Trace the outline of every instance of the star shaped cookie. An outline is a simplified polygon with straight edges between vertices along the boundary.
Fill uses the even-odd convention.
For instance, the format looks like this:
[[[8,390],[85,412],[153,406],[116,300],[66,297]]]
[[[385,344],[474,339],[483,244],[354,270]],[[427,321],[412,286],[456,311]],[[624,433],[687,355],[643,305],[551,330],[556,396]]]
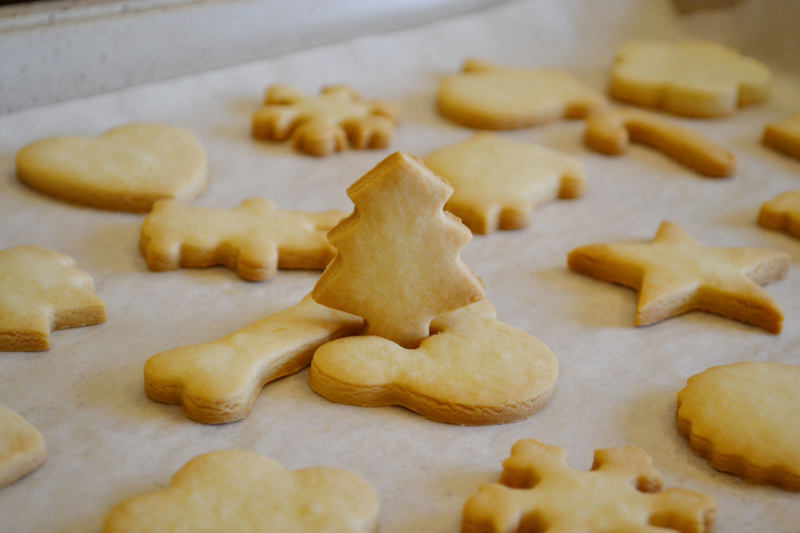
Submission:
[[[772,200],[763,204],[759,215],[758,222],[761,226],[771,229],[782,230],[796,237],[800,238],[800,190],[794,190],[782,193]]]
[[[0,404],[0,489],[39,468],[45,461],[47,457],[47,452],[44,440],[41,434],[21,416]]]
[[[766,145],[795,157],[800,158],[800,113],[797,113],[779,122],[767,124],[763,133],[762,142]]]
[[[426,166],[449,181],[455,191],[444,207],[461,219],[474,233],[486,234],[499,229],[518,229],[529,225],[532,209],[555,198],[576,198],[582,195],[585,188],[585,169],[579,160],[541,146],[514,141],[491,133],[478,133],[465,141],[439,149],[424,157]]]
[[[781,332],[783,315],[777,304],[768,293],[759,286],[785,277],[791,259],[787,253],[775,250],[752,248],[720,248],[703,246],[677,225],[669,221],[662,223],[652,243],[621,243],[589,245],[575,249],[568,255],[568,265],[572,270],[595,278],[628,286],[640,292],[635,322],[636,326],[647,325],[693,310],[702,310],[755,325],[773,333]]]

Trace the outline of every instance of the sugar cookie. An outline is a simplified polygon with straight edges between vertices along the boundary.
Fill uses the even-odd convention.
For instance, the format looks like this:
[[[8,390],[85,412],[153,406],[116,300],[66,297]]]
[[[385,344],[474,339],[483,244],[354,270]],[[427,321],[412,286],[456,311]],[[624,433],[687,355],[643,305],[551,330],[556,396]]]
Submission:
[[[504,470],[499,483],[485,485],[466,502],[462,518],[462,533],[507,533],[521,531],[550,531],[562,533],[611,532],[650,533],[666,529],[689,533],[704,533],[713,531],[717,504],[712,496],[680,488],[672,488],[662,491],[662,476],[653,466],[651,457],[642,449],[632,446],[596,450],[591,471],[575,470],[567,465],[565,449],[530,439],[518,441],[513,447],[511,457],[503,463]]]
[[[779,122],[767,124],[763,133],[762,142],[766,145],[773,148],[795,157],[800,158],[800,113],[797,113]]]
[[[425,339],[417,349],[406,349],[388,340],[373,336],[350,337],[323,344],[314,354],[309,377],[312,388],[321,395],[335,402],[365,406],[400,405],[438,422],[472,425],[505,423],[524,418],[543,408],[552,395],[558,374],[558,363],[551,351],[538,339],[497,319],[494,308],[488,301],[483,300],[436,318],[431,325],[433,335]]]
[[[779,194],[776,198],[771,201],[764,203],[761,208],[758,220],[759,224],[764,227],[777,230],[782,230],[791,235],[800,238],[800,190],[794,190]]]
[[[691,168],[710,177],[728,177],[734,172],[736,164],[735,156],[722,146],[703,135],[693,130],[663,119],[654,114],[631,109],[609,108],[592,113],[586,120],[587,125],[584,138],[586,145],[596,151],[609,155],[619,155],[626,151],[630,141],[651,145]]]
[[[772,333],[780,333],[784,316],[777,304],[765,290],[758,286],[783,278],[788,270],[790,258],[787,253],[775,250],[752,248],[720,248],[703,246],[673,222],[663,222],[651,243],[628,243],[596,244],[578,248],[569,253],[568,264],[572,270],[595,278],[628,286],[640,291],[635,324],[639,326],[648,325],[693,310],[702,310],[758,326]]]
[[[439,111],[445,116],[461,124],[472,128],[500,130],[528,127],[563,118],[580,118],[605,104],[605,99],[601,94],[585,85],[566,71],[547,68],[528,69],[505,67],[478,60],[472,59],[465,63],[462,73],[446,77],[440,84],[437,99]]]
[[[636,41],[625,44],[617,53],[611,72],[610,93],[614,98],[640,106],[657,107],[678,114],[699,117],[718,117],[732,114],[739,107],[756,103],[768,99],[771,83],[771,73],[765,65],[717,43],[697,40],[688,40],[675,43],[652,41]]]
[[[510,140],[491,133],[479,133],[465,141],[439,149],[424,157],[425,165],[448,181],[455,191],[444,207],[461,219],[474,233],[485,234],[500,229],[516,229],[529,226],[532,208],[556,198],[576,198],[582,195],[585,188],[585,170],[581,162],[564,154],[537,145]]]
[[[146,396],[158,402],[181,405],[185,415],[195,421],[212,424],[230,422],[244,418],[250,413],[253,403],[261,390],[267,383],[305,368],[310,362],[314,350],[324,343],[339,337],[358,334],[362,327],[362,321],[357,317],[319,305],[308,296],[296,305],[277,313],[213,342],[179,348],[159,353],[149,358],[144,369],[144,381]]]
[[[21,181],[39,191],[65,201],[104,209],[137,212],[148,212],[157,200],[168,198],[190,201],[205,189],[208,177],[205,152],[198,138],[188,130],[162,124],[146,123],[135,123],[114,128],[97,137],[54,137],[40,140],[28,145],[18,152],[16,159],[17,175]]]
[[[400,113],[396,105],[382,101],[364,101],[356,91],[346,86],[341,85],[324,88],[319,96],[305,96],[289,86],[273,85],[268,89],[264,104],[254,115],[252,121],[252,137],[262,140],[284,141],[290,138],[294,147],[310,155],[325,156],[346,149],[349,145],[355,149],[384,148],[388,146]]]
[[[195,457],[182,467],[173,477],[168,487],[127,499],[116,505],[105,518],[102,533],[167,533],[179,531],[206,532],[267,533],[277,532],[296,533],[369,533],[377,531],[379,502],[374,490],[360,477],[348,471],[334,468],[318,467],[287,471],[275,462],[257,453],[240,450],[220,450]]]
[[[4,406],[0,404],[0,488],[10,484],[40,467],[46,461],[47,452],[44,440],[41,434],[22,417]]]
[[[274,203],[262,198],[248,198],[235,208],[223,209],[185,205],[169,200],[159,201],[141,226],[140,250],[151,270],[160,271],[174,270],[180,267],[202,267],[223,264],[235,270],[242,279],[257,281],[273,278],[278,269],[323,269],[333,257],[335,250],[327,241],[325,233],[347,214],[342,211],[334,210],[318,213],[278,209]]]
[[[0,250],[0,351],[44,351],[50,348],[49,333],[56,330],[102,323],[106,318],[106,304],[95,295],[92,277],[74,267],[75,261],[68,256],[38,246],[25,245]]]
[[[743,362],[713,367],[689,378],[687,386],[678,393],[678,432],[688,439],[692,450],[697,454],[706,458],[717,469],[735,474],[754,484],[773,484],[789,491],[800,491],[800,396],[800,366],[773,362]]]
[[[455,216],[442,210],[453,188],[444,180],[430,171],[415,157],[398,151],[388,157],[347,189],[347,193],[355,205],[355,210],[328,233],[329,242],[337,249],[337,254],[324,272],[312,291],[312,296],[318,303],[365,318],[365,334],[382,336],[406,347],[415,347],[428,336],[431,320],[444,312],[461,307],[484,297],[482,284],[459,257],[460,250],[471,238],[471,233]]]

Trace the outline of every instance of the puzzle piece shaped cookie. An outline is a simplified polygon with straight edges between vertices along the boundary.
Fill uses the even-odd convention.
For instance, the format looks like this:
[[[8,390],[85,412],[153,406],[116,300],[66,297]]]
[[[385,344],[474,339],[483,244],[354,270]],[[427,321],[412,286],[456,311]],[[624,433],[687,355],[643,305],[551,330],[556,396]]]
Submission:
[[[758,223],[764,227],[777,230],[782,230],[796,237],[800,238],[800,190],[784,192],[772,200],[763,204],[759,214]]]
[[[678,432],[689,440],[691,449],[697,454],[706,458],[717,469],[735,474],[754,484],[773,484],[789,491],[800,492],[800,426],[797,422],[800,418],[800,366],[771,362],[741,362],[711,368],[689,378],[687,386],[678,393]]]
[[[305,96],[290,87],[282,85],[273,85],[268,89],[264,104],[254,115],[252,121],[252,137],[263,140],[284,141],[290,138],[295,148],[311,155],[324,156],[346,149],[348,144],[355,149],[384,148],[388,146],[400,113],[396,105],[382,101],[364,101],[356,91],[346,86],[340,85],[323,88],[319,96]]]
[[[93,281],[90,276],[74,267],[75,263],[71,257],[37,246],[26,245],[0,250],[0,351],[44,351],[50,348],[49,331],[96,324],[104,322],[106,318],[106,305],[94,293]]]
[[[677,123],[665,120],[654,114],[631,109],[609,108],[592,113],[586,120],[587,126],[584,138],[586,145],[596,151],[609,155],[619,155],[626,151],[630,141],[638,142],[652,146],[702,174],[712,177],[726,177],[734,172],[736,163],[735,156],[722,146],[701,134]]]
[[[614,98],[637,105],[649,107],[658,107],[676,114],[699,117],[718,117],[731,114],[739,107],[756,103],[768,98],[771,84],[771,74],[766,66],[731,49],[716,43],[697,40],[688,40],[675,43],[652,41],[636,41],[625,44],[617,53],[611,74],[610,93]]]
[[[314,354],[309,377],[312,389],[334,402],[365,406],[401,405],[435,421],[456,424],[475,425],[504,423],[525,418],[544,407],[553,393],[558,373],[558,363],[551,351],[540,341],[525,332],[496,319],[494,307],[485,299],[437,318],[431,325],[433,335],[425,339],[417,349],[406,349],[382,337],[364,336],[344,338],[322,345]]]
[[[564,118],[580,118],[605,104],[604,97],[565,71],[547,68],[526,69],[506,67],[471,58],[465,63],[462,73],[446,77],[440,84],[437,99],[439,111],[445,116],[461,124],[472,128],[500,130],[528,127]]]
[[[168,487],[125,500],[115,506],[104,519],[103,533],[175,532],[179,531],[206,532],[269,533],[279,531],[289,533],[370,533],[377,530],[379,502],[377,496],[369,484],[356,474],[336,468],[316,467],[291,471],[283,469],[279,464],[257,453],[241,450],[220,450],[195,457],[182,467],[173,477]]]
[[[235,208],[223,209],[187,205],[169,201],[159,201],[143,223],[140,236],[140,250],[151,270],[166,271],[184,267],[204,267],[222,264],[236,271],[241,278],[251,281],[260,281],[273,277],[279,269],[324,269],[336,252],[327,241],[325,233],[347,214],[343,211],[333,210],[317,213],[278,209],[273,202],[260,198],[248,198]]]
[[[484,234],[500,229],[516,229],[528,226],[530,222],[530,213],[533,208],[555,198],[576,198],[582,195],[585,187],[585,170],[580,161],[558,152],[533,144],[518,142],[489,133],[479,133],[465,141],[439,149],[424,158],[425,164],[432,170],[449,181],[454,191],[445,208],[457,216],[475,233]]]
[[[711,532],[715,523],[716,501],[709,495],[680,488],[671,488],[661,492],[662,476],[652,465],[652,460],[644,450],[631,446],[596,450],[591,471],[573,470],[566,462],[566,452],[563,448],[528,439],[519,441],[512,447],[512,456],[503,463],[504,470],[499,483],[484,486],[468,500],[463,510],[462,533],[509,533],[525,531],[569,533],[601,532],[655,533],[672,530],[688,533]]]
[[[772,333],[780,333],[784,316],[777,304],[767,292],[759,286],[785,277],[791,257],[783,251],[753,248],[720,248],[703,246],[673,222],[663,222],[651,243],[628,243],[596,244],[578,248],[569,253],[568,264],[572,270],[595,278],[628,286],[640,291],[635,324],[639,326],[646,325],[693,310],[702,310],[758,326]]]
[[[157,200],[168,198],[190,201],[204,190],[208,179],[205,151],[197,137],[188,130],[162,124],[146,123],[135,123],[116,127],[97,137],[51,137],[31,143],[18,152],[16,159],[17,176],[23,182],[41,192],[69,202],[110,210],[138,212],[147,212]]]
[[[22,417],[4,406],[0,404],[0,488],[10,484],[40,467],[46,461],[47,452],[44,440],[41,434]]]
[[[159,353],[149,358],[144,369],[145,392],[150,399],[160,402],[181,405],[185,415],[195,421],[212,424],[230,422],[244,418],[250,413],[253,403],[261,390],[267,383],[305,368],[310,362],[314,350],[321,345],[336,338],[361,333],[362,319],[319,305],[308,296],[296,305],[275,314],[213,342],[179,348]]]
[[[800,113],[797,113],[779,122],[768,124],[765,128],[762,139],[763,144],[798,158],[800,158]]]
[[[318,303],[365,318],[365,334],[382,336],[406,347],[415,347],[430,334],[429,328],[432,318],[483,298],[482,283],[460,259],[460,250],[471,238],[471,233],[455,216],[442,210],[453,188],[444,180],[430,171],[415,157],[398,151],[388,157],[347,189],[348,195],[355,204],[355,210],[328,233],[328,240],[338,250],[334,260],[330,263],[312,291],[312,296]]]

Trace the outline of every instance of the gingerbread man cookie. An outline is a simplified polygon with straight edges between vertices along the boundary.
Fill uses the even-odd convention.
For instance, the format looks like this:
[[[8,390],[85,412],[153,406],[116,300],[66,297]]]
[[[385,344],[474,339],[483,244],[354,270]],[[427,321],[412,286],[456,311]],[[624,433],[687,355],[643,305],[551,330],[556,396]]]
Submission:
[[[95,295],[92,277],[74,267],[75,263],[71,257],[37,246],[25,245],[0,250],[0,351],[44,351],[50,348],[49,333],[54,330],[91,325],[104,322],[106,318],[106,304]]]
[[[115,506],[104,519],[103,533],[167,533],[179,531],[206,532],[267,533],[279,532],[296,533],[372,533],[377,531],[379,502],[374,490],[361,477],[341,469],[318,467],[287,471],[275,462],[257,453],[240,450],[219,450],[193,458],[174,475],[168,487],[125,500]]]
[[[195,421],[212,424],[230,422],[247,417],[260,390],[268,383],[307,367],[315,348],[338,337],[359,334],[362,328],[362,321],[357,317],[319,305],[308,296],[295,306],[277,313],[218,340],[200,345],[183,347],[159,353],[149,358],[144,369],[144,381],[146,396],[158,402],[181,405],[185,415]]]
[[[765,145],[778,150],[795,157],[800,158],[800,113],[797,113],[779,122],[767,124],[763,134],[762,141]]]
[[[585,189],[585,170],[580,161],[561,153],[537,145],[518,142],[489,133],[479,133],[463,142],[442,148],[424,157],[425,164],[432,170],[448,180],[455,191],[444,207],[461,219],[474,233],[485,234],[500,229],[516,229],[529,226],[532,208],[556,198],[570,199],[580,197]]]
[[[22,417],[4,406],[0,404],[0,489],[21,478],[40,467],[46,461],[47,452],[44,440],[41,434]]]
[[[278,209],[274,203],[262,198],[248,198],[237,207],[230,209],[191,206],[165,200],[157,203],[142,225],[140,241],[140,250],[151,270],[160,271],[174,270],[180,267],[202,267],[223,264],[235,270],[241,278],[252,282],[272,278],[279,269],[323,269],[333,257],[335,251],[325,238],[325,232],[334,226],[347,213],[338,210],[316,213]]]
[[[20,180],[38,191],[69,202],[110,210],[138,212],[147,212],[157,200],[168,198],[190,201],[204,190],[208,179],[205,151],[197,137],[191,131],[167,125],[150,123],[134,123],[114,128],[97,137],[54,137],[36,141],[20,150],[16,158],[17,175]]]
[[[756,103],[768,99],[771,83],[771,74],[766,66],[731,49],[716,43],[697,40],[688,40],[675,43],[651,41],[639,41],[627,43],[618,51],[612,69],[609,92],[614,98],[637,105],[648,107],[658,107],[676,114],[698,117],[718,117],[732,114],[739,107]]]
[[[718,248],[703,246],[673,222],[663,222],[653,242],[598,244],[578,248],[569,253],[568,264],[572,270],[595,278],[628,286],[640,291],[635,324],[639,326],[648,325],[693,310],[702,310],[758,326],[772,333],[780,333],[784,316],[777,304],[767,292],[759,286],[785,277],[791,259],[787,253],[775,250],[751,248]]]
[[[264,104],[254,115],[252,121],[252,137],[263,140],[284,141],[290,138],[294,147],[310,155],[325,156],[345,149],[349,145],[356,149],[383,148],[388,146],[400,113],[396,105],[382,101],[364,101],[355,90],[343,85],[324,88],[319,96],[305,96],[290,87],[282,85],[273,85],[268,89]]]
[[[584,138],[586,145],[596,151],[609,155],[619,155],[626,151],[630,141],[638,142],[650,145],[703,174],[712,177],[728,177],[734,172],[736,164],[735,156],[731,152],[702,134],[673,122],[667,121],[654,114],[631,109],[609,108],[592,113],[586,120],[587,125]]]
[[[355,205],[355,210],[328,233],[328,239],[338,252],[324,272],[312,291],[312,296],[318,303],[365,318],[365,334],[382,336],[406,347],[415,347],[430,334],[430,321],[444,312],[461,307],[484,297],[482,284],[459,257],[460,250],[471,238],[471,233],[455,216],[444,211],[443,206],[452,193],[450,185],[427,168],[415,157],[398,151],[387,158],[348,188],[347,193]]]
[[[759,214],[758,223],[764,227],[777,230],[782,230],[791,235],[800,238],[800,190],[795,190],[782,193],[772,200],[763,204]]]
[[[499,483],[484,486],[468,500],[463,510],[462,533],[508,533],[526,531],[550,531],[562,533],[608,532],[655,533],[665,529],[688,533],[710,533],[714,527],[717,501],[709,495],[680,488],[672,488],[662,491],[662,476],[652,465],[652,460],[644,450],[633,446],[596,450],[591,471],[573,470],[566,462],[566,451],[562,448],[530,439],[518,441],[513,447],[511,457],[503,463],[504,470]]]
[[[488,301],[483,300],[436,318],[431,325],[432,335],[424,340],[417,349],[406,349],[388,340],[374,336],[348,337],[324,344],[314,354],[309,378],[312,388],[318,393],[335,402],[365,406],[401,405],[437,422],[470,425],[506,423],[527,417],[544,407],[552,395],[558,375],[558,363],[551,351],[540,341],[525,332],[496,319],[495,309]]]
[[[689,440],[690,447],[697,454],[706,458],[717,469],[735,474],[754,484],[773,484],[789,491],[800,492],[800,397],[800,366],[773,362],[741,362],[711,368],[690,378],[687,385],[678,395],[678,432]]]
[[[445,116],[461,124],[472,128],[500,130],[521,128],[540,124],[563,118],[580,118],[605,104],[605,99],[601,94],[588,87],[565,71],[547,68],[528,69],[505,67],[470,58],[465,64],[462,73],[446,77],[440,84],[437,97],[438,110]]]

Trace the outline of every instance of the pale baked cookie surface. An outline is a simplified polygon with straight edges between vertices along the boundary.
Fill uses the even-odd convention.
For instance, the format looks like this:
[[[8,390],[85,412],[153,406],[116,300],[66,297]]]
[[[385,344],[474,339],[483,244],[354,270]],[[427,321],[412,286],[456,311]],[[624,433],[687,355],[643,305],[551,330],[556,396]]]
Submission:
[[[309,377],[312,389],[334,402],[365,406],[403,406],[435,421],[456,424],[475,425],[504,423],[525,418],[544,407],[552,395],[558,375],[558,363],[551,351],[538,339],[497,319],[494,308],[488,301],[483,300],[436,318],[431,325],[433,335],[426,338],[417,349],[406,349],[388,340],[374,336],[349,337],[324,344],[314,354]]]
[[[235,270],[242,279],[257,281],[273,278],[278,269],[323,269],[334,256],[335,250],[327,241],[325,233],[348,213],[335,210],[317,213],[291,210],[279,210],[273,202],[260,198],[248,198],[235,208],[225,209],[187,205],[168,200],[159,201],[143,222],[140,235],[140,250],[151,270],[166,271],[184,267],[203,267],[223,264]]]
[[[190,201],[205,189],[208,177],[205,152],[198,138],[188,130],[162,124],[136,123],[116,127],[97,137],[53,137],[31,143],[18,152],[16,160],[18,178],[32,188],[65,201],[104,209],[137,212],[148,212],[157,200],[168,198]]]
[[[282,141],[290,139],[296,149],[315,156],[326,156],[345,149],[349,146],[356,149],[383,148],[388,146],[400,114],[399,108],[391,103],[377,100],[366,101],[353,89],[342,85],[325,87],[318,96],[307,96],[286,85],[273,85],[268,89],[263,106],[252,117],[252,136],[259,140]]]
[[[635,322],[637,326],[648,325],[693,310],[701,310],[755,325],[773,333],[780,333],[784,316],[776,302],[760,285],[783,278],[788,270],[790,258],[787,253],[776,250],[753,248],[722,248],[703,246],[677,225],[667,221],[661,225],[653,241],[649,243],[618,243],[587,245],[571,251],[568,257],[568,266],[575,271],[602,280],[622,284],[640,291]]]
[[[529,69],[505,67],[478,60],[467,60],[461,73],[446,77],[439,85],[437,103],[440,112],[451,120],[472,128],[499,130],[521,128],[549,122],[562,118],[579,118],[604,105],[605,99],[600,93],[585,85],[566,71],[547,68],[535,68]]]
[[[779,122],[767,124],[763,133],[762,142],[766,145],[795,157],[800,158],[800,113],[797,113]]]
[[[96,324],[106,321],[106,304],[95,295],[92,277],[74,267],[75,263],[71,257],[37,246],[25,245],[0,250],[0,351],[41,351],[50,349],[50,331]]]
[[[736,164],[735,156],[727,149],[700,133],[674,122],[666,120],[654,114],[632,109],[608,108],[593,113],[586,119],[585,144],[594,150],[609,155],[623,154],[627,149],[630,141],[646,144],[658,149],[687,166],[705,175],[712,177],[728,177],[734,172]]]
[[[768,99],[771,83],[771,74],[766,66],[731,49],[717,43],[697,40],[688,40],[680,42],[634,41],[623,45],[617,53],[612,69],[609,91],[614,98],[641,106],[656,107],[678,114],[699,117],[718,117],[732,114],[739,107],[756,103]]]
[[[537,206],[556,198],[576,198],[582,195],[585,188],[585,169],[579,160],[542,146],[510,140],[491,133],[478,133],[465,141],[436,150],[423,158],[426,166],[449,181],[455,191],[444,207],[461,219],[474,233],[485,234],[500,229],[518,229],[529,225],[531,211]]]
[[[286,470],[274,461],[254,452],[239,450],[221,450],[194,457],[174,475],[167,488],[127,499],[116,505],[104,519],[103,533],[171,533],[179,531],[198,533],[226,532],[247,533],[369,533],[377,531],[379,502],[377,496],[369,484],[360,477],[345,470],[323,467],[315,467],[292,471]]]
[[[343,220],[328,233],[328,239],[337,250],[337,255],[325,270],[312,291],[312,296],[318,303],[365,318],[365,334],[382,336],[406,347],[415,347],[430,334],[430,321],[437,316],[483,298],[484,294],[481,282],[464,263],[459,252],[471,239],[471,233],[457,218],[443,209],[445,203],[452,194],[452,187],[443,179],[432,172],[416,157],[398,151],[384,160],[348,188],[347,193],[355,205],[353,213]]]
[[[47,457],[47,452],[44,440],[41,434],[22,417],[4,406],[0,404],[0,489],[39,468],[45,461]]]
[[[760,211],[758,222],[761,226],[771,229],[781,230],[800,239],[800,190],[794,190],[782,193],[772,200],[763,204]]]
[[[596,450],[591,471],[575,470],[568,466],[564,448],[529,439],[519,441],[512,447],[512,456],[503,463],[504,470],[499,483],[484,486],[468,500],[463,510],[462,533],[505,533],[527,531],[550,531],[563,533],[609,532],[654,533],[671,530],[687,533],[704,533],[713,531],[717,504],[714,498],[705,494],[680,488],[672,488],[662,491],[662,476],[653,466],[651,457],[640,448],[631,446]]]
[[[689,378],[687,386],[678,394],[678,432],[687,438],[693,451],[707,459],[717,469],[735,474],[754,484],[773,484],[790,491],[800,491],[800,366],[774,362],[741,362],[711,368]]]
[[[169,350],[150,357],[144,366],[144,383],[146,395],[154,401],[180,405],[185,415],[195,421],[212,424],[230,422],[247,417],[259,393],[266,384],[281,377],[294,373],[308,366],[315,349],[321,345],[336,338],[361,333],[362,321],[357,317],[319,305],[307,295],[299,304],[277,313],[213,342]]]

